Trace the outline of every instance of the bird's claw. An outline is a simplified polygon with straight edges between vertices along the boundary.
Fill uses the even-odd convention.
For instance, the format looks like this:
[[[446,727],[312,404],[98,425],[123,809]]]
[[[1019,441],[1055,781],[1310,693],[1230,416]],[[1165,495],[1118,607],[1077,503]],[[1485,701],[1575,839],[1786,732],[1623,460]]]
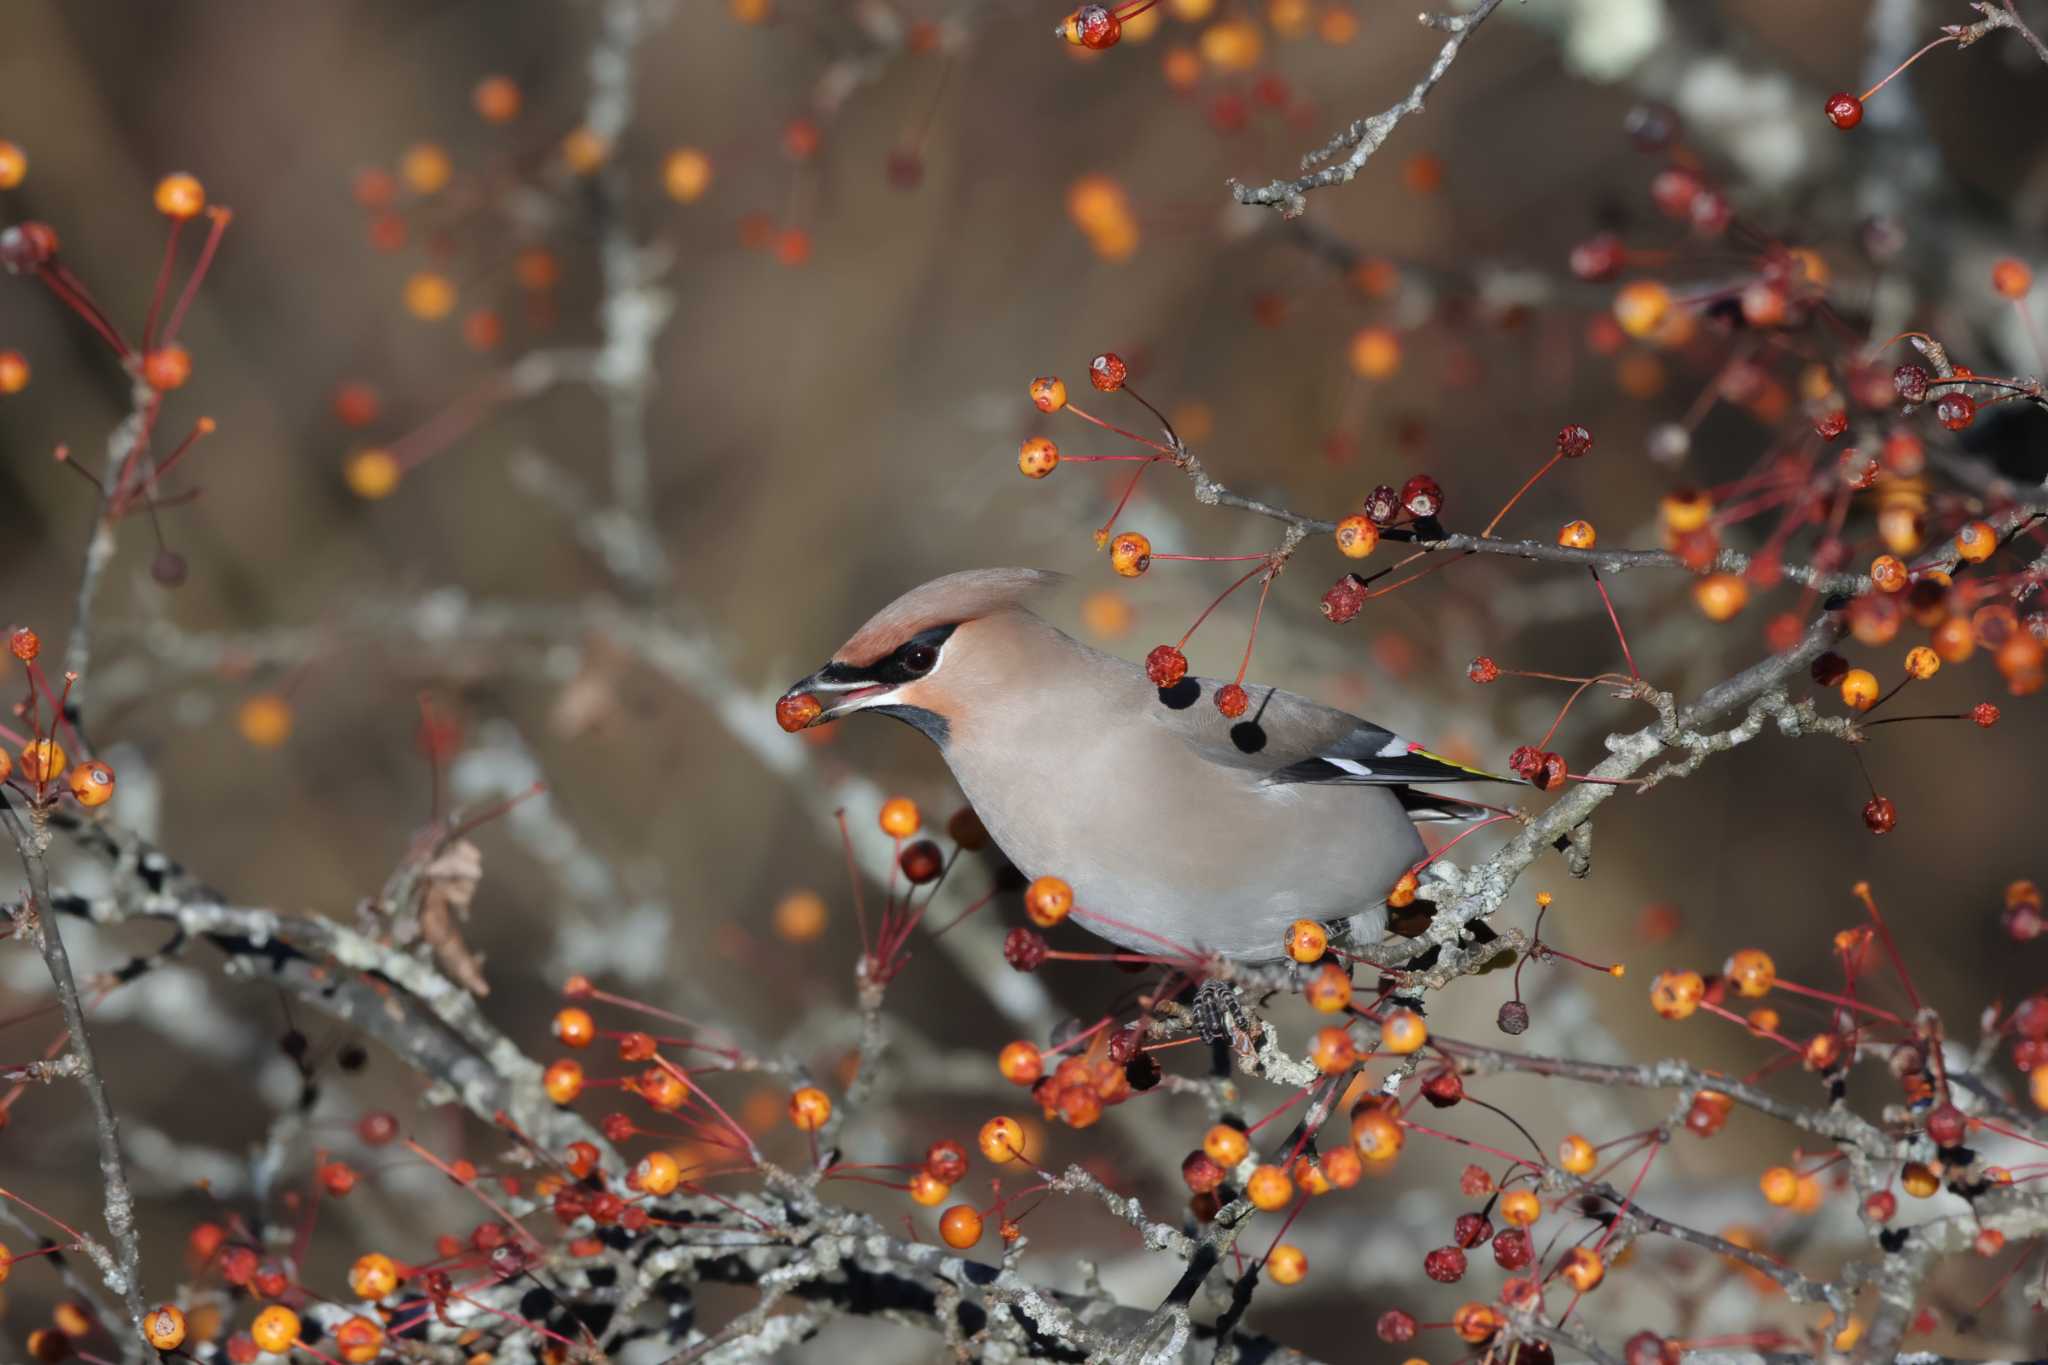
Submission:
[[[1203,1041],[1211,1044],[1228,1040],[1235,1050],[1242,1051],[1247,1047],[1251,1034],[1251,1024],[1234,985],[1224,980],[1211,978],[1198,987],[1191,1002],[1194,1021]]]

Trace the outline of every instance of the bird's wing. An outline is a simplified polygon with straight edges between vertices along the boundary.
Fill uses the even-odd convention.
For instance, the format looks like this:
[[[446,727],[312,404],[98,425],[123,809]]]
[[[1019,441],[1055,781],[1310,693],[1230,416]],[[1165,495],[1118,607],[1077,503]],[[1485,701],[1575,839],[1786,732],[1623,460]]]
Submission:
[[[1220,680],[1191,677],[1160,693],[1153,720],[1176,734],[1208,762],[1257,774],[1266,784],[1378,785],[1382,786],[1479,781],[1518,781],[1454,762],[1376,724],[1286,691],[1250,689],[1251,708],[1235,722],[1223,717],[1212,704]],[[1413,812],[1435,807],[1433,800],[1417,793]]]

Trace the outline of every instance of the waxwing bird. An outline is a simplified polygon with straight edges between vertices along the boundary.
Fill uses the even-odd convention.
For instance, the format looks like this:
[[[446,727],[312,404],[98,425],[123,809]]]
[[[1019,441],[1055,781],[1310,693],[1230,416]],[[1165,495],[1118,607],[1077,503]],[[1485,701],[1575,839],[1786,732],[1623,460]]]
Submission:
[[[1304,917],[1331,925],[1354,942],[1375,942],[1385,931],[1387,893],[1426,854],[1413,819],[1442,818],[1458,804],[1414,790],[1419,785],[1499,778],[1451,763],[1370,722],[1284,691],[1251,688],[1251,708],[1235,723],[1210,702],[1221,681],[1191,676],[1160,689],[1139,666],[1089,647],[1042,620],[1028,604],[1064,576],[1022,568],[957,572],[907,592],[867,621],[817,672],[793,686],[783,699],[812,725],[865,710],[892,716],[918,728],[936,744],[991,837],[1026,876],[1056,875],[1070,884],[1086,927],[1137,952],[1160,953],[1164,944],[1250,960],[1279,958],[1288,924]]]

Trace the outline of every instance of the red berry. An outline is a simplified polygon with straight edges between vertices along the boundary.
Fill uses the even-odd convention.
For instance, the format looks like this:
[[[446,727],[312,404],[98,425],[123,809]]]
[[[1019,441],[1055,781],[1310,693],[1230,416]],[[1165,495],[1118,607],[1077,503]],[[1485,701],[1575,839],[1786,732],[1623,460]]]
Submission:
[[[1123,387],[1128,373],[1128,366],[1122,358],[1113,353],[1102,353],[1092,359],[1089,366],[1090,381],[1096,389],[1106,392],[1113,392]]]
[[[12,274],[33,273],[55,257],[58,247],[58,236],[46,223],[30,221],[14,225],[0,232],[0,267]]]
[[[899,859],[899,864],[907,880],[913,885],[922,885],[934,881],[943,870],[945,861],[944,855],[938,844],[930,840],[919,840],[905,847]]]
[[[1836,127],[1845,131],[1856,127],[1863,119],[1863,104],[1860,99],[1845,92],[1838,92],[1829,96],[1825,105],[1827,116]]]
[[[1979,702],[1972,708],[1971,717],[1975,724],[1983,728],[1989,728],[1997,723],[2000,717],[2000,709],[1994,704],[1987,702]]]
[[[1023,972],[1036,971],[1044,963],[1048,949],[1045,938],[1031,929],[1020,926],[1011,930],[1005,939],[1003,950],[1005,959],[1013,969]]]
[[[1863,1217],[1868,1221],[1876,1223],[1887,1223],[1897,1212],[1897,1197],[1889,1191],[1881,1190],[1872,1194],[1865,1199],[1862,1206]]]
[[[1847,429],[1848,419],[1846,411],[1836,410],[1828,413],[1815,424],[1816,432],[1825,440],[1832,440],[1840,435]]]
[[[1624,1355],[1625,1365],[1679,1365],[1681,1353],[1676,1345],[1649,1331],[1642,1331],[1631,1336],[1624,1344]]]
[[[1399,1309],[1391,1309],[1382,1313],[1376,1321],[1375,1331],[1380,1340],[1389,1344],[1403,1344],[1413,1339],[1419,1327],[1413,1316]]]
[[[1367,600],[1367,587],[1364,579],[1355,574],[1346,574],[1328,589],[1321,600],[1321,609],[1326,618],[1337,624],[1346,623],[1356,616]]]
[[[1593,445],[1593,436],[1584,425],[1572,424],[1564,427],[1558,433],[1556,444],[1557,453],[1567,458],[1579,458],[1589,453]]]
[[[1530,1024],[1530,1012],[1526,1004],[1518,1000],[1510,1000],[1502,1005],[1497,1014],[1497,1027],[1504,1033],[1514,1036],[1519,1035],[1527,1030]]]
[[[1194,1194],[1210,1193],[1222,1184],[1227,1174],[1222,1165],[1204,1151],[1197,1150],[1188,1154],[1181,1166],[1183,1180]]]
[[[1468,667],[1468,678],[1476,684],[1490,684],[1500,677],[1500,670],[1496,662],[1488,656],[1477,656]]]
[[[1896,810],[1894,804],[1889,798],[1877,796],[1865,805],[1862,812],[1864,822],[1872,833],[1880,835],[1890,832],[1894,828],[1896,821]]]
[[[1612,277],[1619,269],[1625,256],[1625,249],[1620,239],[1613,233],[1601,233],[1574,246],[1569,254],[1569,268],[1576,277],[1591,282],[1601,281]]]
[[[1377,526],[1384,527],[1393,523],[1400,515],[1401,499],[1391,486],[1383,484],[1375,487],[1365,500],[1363,507],[1366,516]]]
[[[1119,41],[1121,34],[1121,23],[1108,9],[1100,5],[1088,5],[1077,10],[1071,22],[1071,31],[1078,36],[1080,45],[1093,50],[1102,50],[1114,45]]]
[[[1494,1231],[1489,1220],[1481,1214],[1468,1212],[1459,1216],[1454,1223],[1454,1241],[1458,1247],[1468,1249],[1476,1247],[1492,1238]]]
[[[1967,1129],[1967,1118],[1953,1103],[1944,1103],[1935,1107],[1926,1117],[1925,1128],[1930,1138],[1941,1148],[1954,1148],[1963,1142]]]
[[[1243,715],[1249,709],[1249,695],[1240,684],[1231,683],[1217,690],[1214,697],[1214,703],[1218,711],[1227,718],[1234,720]]]
[[[1937,399],[1934,408],[1935,416],[1943,426],[1951,430],[1963,430],[1972,424],[1977,404],[1967,394],[1959,392],[1948,392]]]
[[[1518,1228],[1511,1228],[1501,1231],[1492,1242],[1494,1260],[1501,1268],[1512,1271],[1524,1268],[1530,1264],[1533,1258],[1532,1244],[1526,1232]]]
[[[1436,480],[1426,475],[1415,475],[1404,484],[1400,493],[1400,503],[1416,518],[1433,518],[1441,512],[1443,504],[1442,490]]]
[[[1421,1087],[1423,1095],[1433,1107],[1444,1108],[1454,1106],[1464,1098],[1464,1090],[1461,1077],[1457,1071],[1447,1066],[1434,1071],[1424,1079]]]
[[[1454,1283],[1463,1278],[1467,1268],[1467,1260],[1464,1251],[1454,1246],[1445,1246],[1431,1251],[1425,1256],[1424,1269],[1429,1278],[1440,1283]]]
[[[1930,376],[1927,370],[1915,364],[1902,364],[1893,371],[1892,382],[1895,391],[1902,400],[1909,403],[1923,402],[1927,394]]]
[[[925,1170],[935,1178],[948,1185],[956,1184],[967,1175],[968,1158],[964,1147],[958,1142],[948,1139],[933,1143],[926,1153]]]
[[[1161,644],[1148,653],[1145,666],[1148,677],[1156,687],[1163,689],[1172,687],[1186,676],[1188,669],[1188,662],[1183,652],[1175,645]]]

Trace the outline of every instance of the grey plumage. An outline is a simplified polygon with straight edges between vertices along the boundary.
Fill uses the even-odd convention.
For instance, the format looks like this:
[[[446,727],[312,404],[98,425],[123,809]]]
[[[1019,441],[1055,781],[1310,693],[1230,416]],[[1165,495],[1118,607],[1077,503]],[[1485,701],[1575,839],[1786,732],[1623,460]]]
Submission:
[[[1175,947],[1249,959],[1279,957],[1286,926],[1294,920],[1347,921],[1353,939],[1370,942],[1384,933],[1386,892],[1425,852],[1404,804],[1411,783],[1465,781],[1485,776],[1430,755],[1388,730],[1292,693],[1252,687],[1250,711],[1232,722],[1211,702],[1219,681],[1190,677],[1163,691],[1139,667],[1079,642],[1032,613],[1025,602],[1050,579],[1011,569],[952,575],[905,595],[865,626],[836,660],[791,691],[817,691],[829,718],[862,709],[915,710],[996,843],[1028,875],[1058,875],[1073,886],[1080,922],[1104,937],[1142,953]]]

